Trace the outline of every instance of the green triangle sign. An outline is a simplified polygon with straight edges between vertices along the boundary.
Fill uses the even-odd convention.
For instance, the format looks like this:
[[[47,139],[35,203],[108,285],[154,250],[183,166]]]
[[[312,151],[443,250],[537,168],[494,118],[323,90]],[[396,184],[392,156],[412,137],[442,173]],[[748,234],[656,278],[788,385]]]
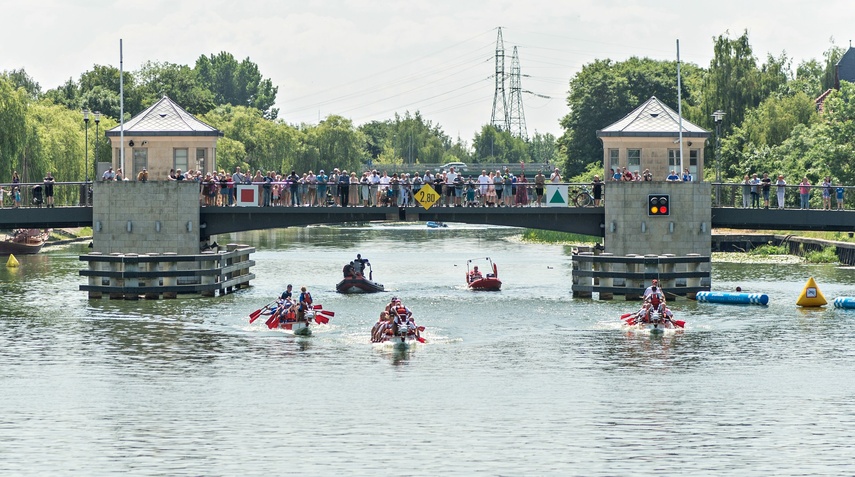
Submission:
[[[565,201],[561,195],[560,191],[556,189],[553,195],[549,200],[548,203],[556,203],[561,204],[565,203]]]

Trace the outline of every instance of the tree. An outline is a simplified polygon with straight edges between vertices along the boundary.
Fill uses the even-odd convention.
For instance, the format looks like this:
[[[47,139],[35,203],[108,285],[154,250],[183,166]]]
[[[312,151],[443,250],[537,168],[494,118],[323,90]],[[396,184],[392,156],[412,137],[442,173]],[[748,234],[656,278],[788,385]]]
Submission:
[[[213,93],[215,103],[252,107],[261,111],[266,119],[275,119],[278,115],[278,110],[272,107],[275,102],[278,87],[274,87],[271,80],[262,78],[257,65],[248,58],[239,63],[230,53],[222,52],[216,55],[201,56],[197,59],[194,70],[197,76],[198,83]]]
[[[203,114],[213,109],[216,105],[213,92],[198,83],[196,71],[188,66],[165,62],[161,63],[148,61],[144,64],[139,71],[135,73],[143,104],[153,104],[164,96],[168,96],[183,108],[192,114],[197,115]]]
[[[0,76],[6,77],[15,87],[24,88],[30,99],[36,99],[40,97],[42,93],[39,83],[29,76],[23,68],[9,71],[4,71]]]
[[[756,107],[765,96],[762,92],[761,77],[748,40],[748,34],[746,30],[740,37],[732,40],[726,36],[721,35],[714,39],[714,57],[711,61],[706,77],[703,113],[705,117],[711,116],[714,111],[721,110],[726,113],[728,120],[723,126],[722,134],[726,135],[734,125],[741,124],[747,110]]]
[[[4,77],[0,77],[0,125],[0,166],[5,182],[11,181],[12,170],[20,170],[20,155],[24,148],[26,142],[28,99],[26,90],[15,86],[10,80]]]
[[[610,60],[597,60],[583,67],[570,82],[570,90],[567,101],[570,111],[559,123],[566,130],[558,142],[564,162],[564,176],[569,177],[581,174],[590,162],[601,162],[603,158],[602,142],[596,137],[596,132],[622,118],[652,96],[656,96],[666,104],[676,106],[677,101],[676,80],[676,61],[659,61],[646,58],[631,58],[624,62],[615,63]],[[693,78],[699,75],[699,69],[693,65],[686,65],[681,73],[690,80],[683,82],[683,89],[693,82]],[[688,94],[683,94],[684,102],[692,97]]]

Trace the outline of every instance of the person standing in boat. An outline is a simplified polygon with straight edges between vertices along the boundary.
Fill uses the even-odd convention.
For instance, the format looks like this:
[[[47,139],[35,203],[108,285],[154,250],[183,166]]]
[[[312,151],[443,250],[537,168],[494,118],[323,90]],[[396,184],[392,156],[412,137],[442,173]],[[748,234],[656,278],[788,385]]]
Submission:
[[[643,299],[647,299],[651,293],[652,293],[658,288],[660,295],[661,293],[664,297],[664,292],[660,287],[659,289],[659,284],[658,279],[653,279],[652,282],[651,286],[647,287],[644,292],[643,295]]]
[[[281,300],[291,299],[292,297],[292,285],[288,284],[285,291],[283,291],[280,297]]]
[[[298,321],[304,321],[306,311],[309,310],[312,304],[312,299],[311,294],[307,290],[307,286],[302,286],[301,291],[297,305],[297,317]]]
[[[364,271],[370,264],[368,260],[361,257],[361,254],[357,254],[356,259],[352,263],[354,273],[357,278],[360,278],[364,276]]]

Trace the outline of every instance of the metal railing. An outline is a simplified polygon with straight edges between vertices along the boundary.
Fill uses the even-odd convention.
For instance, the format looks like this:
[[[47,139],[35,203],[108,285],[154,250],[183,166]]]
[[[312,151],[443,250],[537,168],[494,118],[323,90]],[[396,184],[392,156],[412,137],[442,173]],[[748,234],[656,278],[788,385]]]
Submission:
[[[293,200],[291,196],[291,183],[286,180],[270,183],[270,196],[271,206],[292,207],[292,202],[302,207],[312,206],[319,207],[340,205],[340,186],[336,184],[319,185],[312,187],[308,184],[297,184],[298,200]],[[414,196],[419,187],[412,184],[400,186],[393,200],[379,196],[388,191],[376,185],[347,184],[348,197],[357,197],[356,205],[349,202],[348,206],[362,206],[367,202],[367,206],[417,206]],[[747,208],[766,208],[766,196],[761,186],[757,186],[756,202],[751,187],[740,183],[712,183],[712,203],[714,207]],[[44,207],[49,205],[47,186],[41,182],[24,183],[0,183],[0,208],[23,207]],[[828,190],[819,185],[811,185],[808,189],[807,203],[809,209],[852,210],[855,205],[855,186],[844,186],[835,184]],[[53,203],[55,207],[82,206],[92,206],[93,182],[55,182],[53,186]],[[507,196],[503,188],[501,206],[530,207],[536,206],[536,187],[533,181],[511,185],[511,197]],[[197,183],[200,189],[200,204],[204,206],[228,206],[234,204],[234,188],[221,188],[217,182],[215,195],[209,194],[208,183]],[[559,183],[568,188],[568,207],[594,207],[592,183]],[[802,209],[801,185],[789,185],[783,186],[783,209]],[[460,192],[461,206],[475,206],[488,205],[481,191],[481,184],[474,184],[474,198],[469,193],[469,184],[464,184]],[[778,185],[772,184],[768,192],[768,209],[778,209]],[[600,206],[604,205],[609,188],[620,184],[606,180],[603,184]],[[437,192],[443,195],[438,205],[445,205],[449,186],[440,183]],[[259,206],[263,206],[265,183],[253,182],[259,189]],[[843,189],[843,199],[838,201],[838,189]],[[520,187],[525,188],[525,193],[517,194]],[[454,205],[454,191],[449,205]],[[829,194],[828,201],[824,199],[825,192]],[[498,200],[492,206],[500,206]],[[16,195],[20,197],[19,201],[15,200]],[[546,185],[555,185],[547,181]]]

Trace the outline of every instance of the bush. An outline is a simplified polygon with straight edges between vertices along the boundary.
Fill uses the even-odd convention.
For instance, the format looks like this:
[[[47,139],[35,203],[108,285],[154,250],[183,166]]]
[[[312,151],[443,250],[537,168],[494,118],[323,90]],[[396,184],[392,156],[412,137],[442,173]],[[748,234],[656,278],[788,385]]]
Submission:
[[[788,255],[788,248],[784,245],[774,245],[770,243],[756,248],[749,251],[749,255],[771,256],[769,255]]]
[[[836,254],[835,247],[825,247],[819,251],[807,251],[804,257],[807,263],[837,263],[839,260]]]

